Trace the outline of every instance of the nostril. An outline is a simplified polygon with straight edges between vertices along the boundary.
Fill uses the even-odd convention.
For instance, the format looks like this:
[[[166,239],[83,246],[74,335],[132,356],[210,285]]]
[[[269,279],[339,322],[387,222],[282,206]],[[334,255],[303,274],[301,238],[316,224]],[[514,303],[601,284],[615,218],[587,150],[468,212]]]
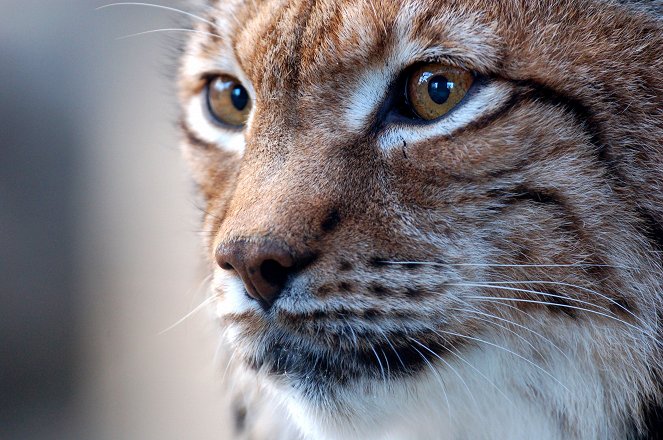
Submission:
[[[245,239],[222,242],[217,248],[215,257],[218,265],[221,269],[234,272],[241,280],[248,295],[258,301],[266,308],[270,307],[278,297],[292,275],[303,268],[312,260],[312,256],[308,254],[299,255],[292,252],[288,245],[280,241],[262,238],[263,239]]]
[[[265,281],[273,286],[281,287],[286,283],[289,271],[289,270],[274,259],[269,259],[262,262],[260,266],[260,273],[262,277]]]

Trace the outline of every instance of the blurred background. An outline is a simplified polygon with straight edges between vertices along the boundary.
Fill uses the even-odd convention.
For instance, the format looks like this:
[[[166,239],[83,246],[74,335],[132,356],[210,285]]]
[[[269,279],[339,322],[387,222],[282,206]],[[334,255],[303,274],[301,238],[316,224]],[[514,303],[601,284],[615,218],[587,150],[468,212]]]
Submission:
[[[168,331],[161,333],[204,301],[204,272],[198,238],[198,203],[178,149],[177,114],[174,82],[177,52],[187,34],[167,32],[117,40],[124,35],[154,29],[187,25],[187,18],[168,11],[138,6],[118,6],[95,10],[111,1],[79,0],[0,0],[0,439],[223,439],[226,428],[218,369],[214,362],[216,332],[206,311],[199,312]],[[195,2],[157,0],[158,4],[196,11]]]

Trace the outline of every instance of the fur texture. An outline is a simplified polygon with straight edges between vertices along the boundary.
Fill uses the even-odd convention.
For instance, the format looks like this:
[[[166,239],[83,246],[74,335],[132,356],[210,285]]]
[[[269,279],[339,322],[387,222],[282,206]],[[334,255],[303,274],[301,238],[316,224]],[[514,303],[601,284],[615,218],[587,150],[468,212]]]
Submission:
[[[184,55],[180,77],[184,150],[205,201],[206,247],[214,276],[215,307],[228,346],[231,382],[237,395],[238,438],[293,438],[295,430],[310,439],[587,439],[656,438],[656,412],[662,399],[663,271],[663,26],[660,2],[622,2],[602,0],[255,0],[225,0],[211,3]],[[472,70],[481,81],[449,115],[427,124],[387,123],[379,115],[397,77],[411,65],[431,60]],[[259,241],[266,237],[284,243],[293,255],[306,256],[307,265],[291,275],[276,302],[267,310],[248,295],[237,275],[215,265],[216,248],[230,243]],[[254,104],[245,129],[227,130],[211,122],[203,105],[206,78],[215,74],[231,75],[243,83]]]

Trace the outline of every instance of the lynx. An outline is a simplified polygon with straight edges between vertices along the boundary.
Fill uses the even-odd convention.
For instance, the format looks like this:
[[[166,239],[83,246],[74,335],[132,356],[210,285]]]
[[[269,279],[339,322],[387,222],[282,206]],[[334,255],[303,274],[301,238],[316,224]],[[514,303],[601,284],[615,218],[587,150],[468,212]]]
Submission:
[[[642,439],[660,436],[663,389],[663,7],[659,1],[561,0],[211,0],[197,21],[183,55],[179,78],[184,152],[204,202],[205,249],[212,277],[214,308],[230,357],[229,376],[236,395],[236,439]]]

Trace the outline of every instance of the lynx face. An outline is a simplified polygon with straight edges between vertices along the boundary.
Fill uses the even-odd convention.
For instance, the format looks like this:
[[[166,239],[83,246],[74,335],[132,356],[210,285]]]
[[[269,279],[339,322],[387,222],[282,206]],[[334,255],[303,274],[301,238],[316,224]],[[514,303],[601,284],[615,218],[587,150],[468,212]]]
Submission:
[[[447,438],[616,438],[646,431],[646,409],[660,398],[661,346],[663,219],[663,90],[661,84],[663,28],[656,8],[606,1],[364,1],[214,1],[188,46],[180,71],[185,153],[206,203],[204,220],[218,314],[237,357],[283,401],[305,433],[326,438]]]

